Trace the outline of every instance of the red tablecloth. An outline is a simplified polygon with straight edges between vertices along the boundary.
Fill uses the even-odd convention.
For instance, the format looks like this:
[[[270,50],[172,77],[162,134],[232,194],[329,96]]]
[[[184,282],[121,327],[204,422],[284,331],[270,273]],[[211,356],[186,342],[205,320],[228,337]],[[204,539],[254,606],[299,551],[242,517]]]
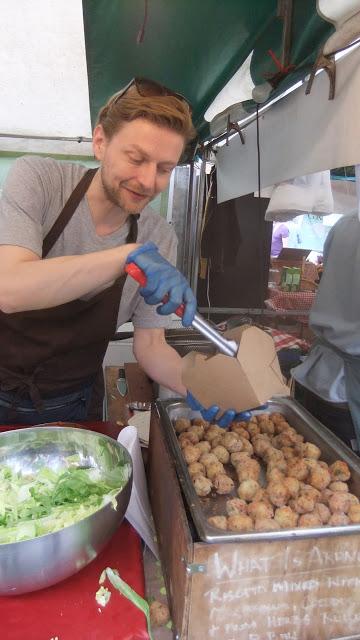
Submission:
[[[314,301],[316,294],[317,293],[309,291],[289,292],[283,291],[277,288],[269,288],[269,298],[264,302],[267,308],[281,312],[282,311],[290,310],[309,311]],[[307,324],[308,322],[308,316],[300,316],[300,315],[295,318],[301,322]]]
[[[0,597],[0,640],[50,640],[56,637],[60,640],[148,640],[145,615],[110,585],[106,585],[112,590],[112,596],[106,608],[100,608],[95,599],[95,594],[99,587],[98,580],[103,569],[108,566],[118,569],[120,575],[139,595],[144,596],[144,580],[141,541],[134,529],[125,520],[103,552],[86,567],[73,576],[62,582],[49,588],[28,594],[9,597]],[[86,428],[109,433],[111,426],[107,423],[91,424],[87,423]],[[18,427],[1,426],[0,431]]]

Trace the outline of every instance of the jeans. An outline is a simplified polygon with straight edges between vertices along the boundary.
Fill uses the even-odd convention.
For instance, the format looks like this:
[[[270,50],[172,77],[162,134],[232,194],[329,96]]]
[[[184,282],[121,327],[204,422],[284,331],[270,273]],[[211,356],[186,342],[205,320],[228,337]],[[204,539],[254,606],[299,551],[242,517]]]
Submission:
[[[27,424],[32,425],[44,423],[61,421],[66,422],[81,421],[86,420],[91,398],[93,385],[89,385],[81,390],[66,395],[44,400],[44,405],[43,410],[39,412],[34,406],[31,400],[17,398],[16,394],[0,391],[0,424]]]

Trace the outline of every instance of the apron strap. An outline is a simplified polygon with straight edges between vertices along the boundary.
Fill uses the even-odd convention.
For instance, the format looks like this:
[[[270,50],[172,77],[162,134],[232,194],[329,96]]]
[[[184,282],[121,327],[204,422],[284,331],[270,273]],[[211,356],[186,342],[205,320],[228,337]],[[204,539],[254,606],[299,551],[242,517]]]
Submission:
[[[86,192],[97,170],[96,168],[87,170],[71,194],[58,217],[50,230],[44,239],[43,245],[42,258],[46,257],[68,223]]]

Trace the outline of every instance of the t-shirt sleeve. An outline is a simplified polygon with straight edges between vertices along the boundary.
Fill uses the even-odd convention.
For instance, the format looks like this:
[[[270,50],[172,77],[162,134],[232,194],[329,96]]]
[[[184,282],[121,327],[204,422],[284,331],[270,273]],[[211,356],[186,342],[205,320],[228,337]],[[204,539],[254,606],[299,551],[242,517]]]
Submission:
[[[289,237],[289,228],[285,225],[281,225],[280,229],[281,231],[281,236],[282,238],[286,238]]]
[[[138,293],[137,302],[131,319],[135,328],[166,328],[170,326],[171,322],[171,316],[162,316],[157,313],[156,306],[148,305]],[[175,234],[171,229],[171,232],[161,240],[156,243],[162,256],[166,258],[171,264],[176,265],[177,249],[177,239]]]
[[[16,160],[12,166],[5,182],[0,203],[0,244],[17,246],[29,249],[41,257],[43,236],[42,224],[46,208],[46,192],[36,161],[42,162],[40,158],[29,158],[25,156]]]

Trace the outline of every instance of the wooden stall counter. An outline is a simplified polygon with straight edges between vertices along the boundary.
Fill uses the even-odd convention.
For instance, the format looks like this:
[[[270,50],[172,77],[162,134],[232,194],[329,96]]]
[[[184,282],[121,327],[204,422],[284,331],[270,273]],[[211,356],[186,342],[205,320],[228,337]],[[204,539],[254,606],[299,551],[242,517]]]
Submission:
[[[210,544],[199,541],[186,511],[174,464],[163,436],[160,420],[154,415],[152,419],[149,456],[149,489],[167,587],[170,596],[175,637],[181,640],[203,640],[210,638],[226,640],[340,640],[360,638],[360,577],[360,535],[351,535],[300,539],[251,542],[231,542]]]

